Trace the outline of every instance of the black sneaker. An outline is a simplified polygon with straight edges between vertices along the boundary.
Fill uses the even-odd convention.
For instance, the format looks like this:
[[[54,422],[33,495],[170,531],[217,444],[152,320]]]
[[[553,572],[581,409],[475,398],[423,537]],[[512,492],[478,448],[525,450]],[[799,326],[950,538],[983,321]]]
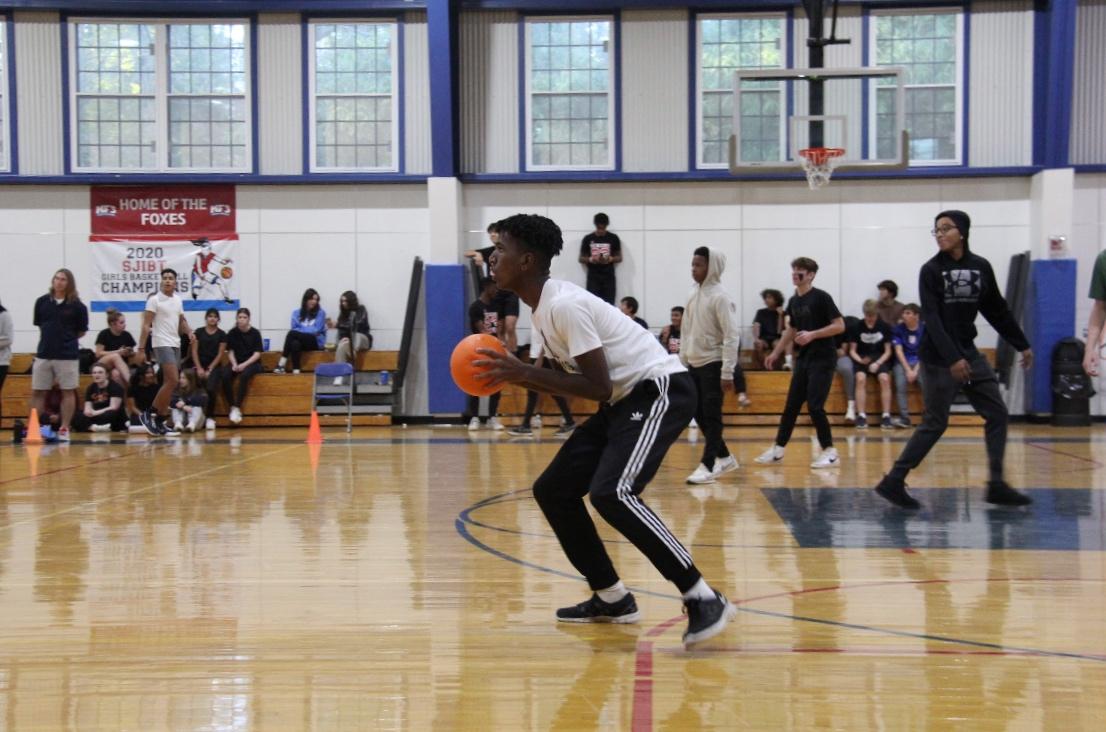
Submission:
[[[868,426],[867,421],[867,417],[864,415],[860,415],[856,417],[854,424],[856,429],[860,430],[867,429]]]
[[[141,424],[150,436],[161,436],[156,416],[149,410],[145,410],[138,413],[138,417]]]
[[[684,600],[685,613],[688,617],[688,627],[683,636],[683,644],[687,647],[715,636],[723,630],[725,626],[737,613],[736,607],[729,603],[723,594],[715,591],[715,597],[707,600],[696,599]]]
[[[166,418],[159,417],[158,422],[160,434],[167,437],[177,437],[181,434],[180,430],[171,425]]]
[[[576,428],[576,422],[569,422],[567,423],[562,423],[554,433],[554,437],[568,437],[573,433]]]
[[[881,429],[885,430],[889,430],[893,429],[893,424],[890,415],[883,415],[881,419]]]
[[[906,492],[906,484],[902,479],[896,478],[886,474],[874,490],[880,496],[895,505],[905,509],[919,509],[922,505]]]
[[[987,485],[987,490],[985,498],[986,502],[997,505],[1010,506],[1024,506],[1032,504],[1032,499],[1028,496],[1013,489],[1004,481],[989,481]]]
[[[897,429],[906,429],[911,427],[912,423],[909,416],[900,416],[893,421],[894,427]]]
[[[511,436],[520,437],[533,437],[533,431],[531,427],[527,425],[518,425],[507,429],[506,433]]]
[[[577,605],[558,609],[556,613],[558,622],[587,623],[616,623],[620,624],[637,622],[641,616],[632,593],[628,592],[623,598],[614,603],[608,603],[602,600],[597,594],[593,594],[588,600]]]

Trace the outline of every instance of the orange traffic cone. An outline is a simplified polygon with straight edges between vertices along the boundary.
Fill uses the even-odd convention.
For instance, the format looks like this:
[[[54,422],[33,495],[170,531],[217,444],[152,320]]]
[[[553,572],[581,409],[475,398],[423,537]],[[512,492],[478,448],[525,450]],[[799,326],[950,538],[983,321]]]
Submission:
[[[317,412],[318,411],[312,410],[309,427],[308,436],[306,442],[308,444],[321,444],[324,442]]]
[[[27,433],[24,439],[25,444],[34,444],[39,445],[44,443],[41,433],[41,429],[37,409],[32,407],[27,429]]]

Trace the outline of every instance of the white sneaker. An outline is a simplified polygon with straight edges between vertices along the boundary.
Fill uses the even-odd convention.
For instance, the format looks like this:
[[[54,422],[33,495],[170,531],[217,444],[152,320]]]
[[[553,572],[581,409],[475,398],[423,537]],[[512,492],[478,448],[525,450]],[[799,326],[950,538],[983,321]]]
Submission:
[[[823,450],[819,456],[811,464],[811,468],[818,469],[836,467],[840,465],[839,457],[836,448],[831,447]]]
[[[196,408],[190,418],[187,428],[188,431],[193,433],[197,431],[204,420],[202,411]]]
[[[700,463],[692,474],[687,477],[686,482],[692,484],[705,484],[715,482],[715,473],[709,469],[704,465]]]
[[[490,429],[499,431],[504,429],[504,426],[498,417],[489,417],[488,426]]]
[[[850,423],[854,422],[856,418],[856,414],[854,406],[850,404],[847,409],[845,416],[845,420]]]
[[[231,407],[228,417],[229,421],[236,425],[240,423],[242,420],[243,415],[239,407]]]
[[[472,417],[469,422],[467,430],[472,431],[478,431],[480,428],[480,422],[478,417]]]
[[[757,464],[771,464],[779,462],[783,459],[785,452],[785,448],[777,445],[774,445],[754,459]]]
[[[212,418],[207,418],[205,424],[205,430],[216,430],[216,421]]]
[[[715,477],[736,470],[741,466],[733,455],[722,458],[717,458],[712,472]]]
[[[531,421],[531,430],[539,430],[543,428],[542,419],[540,414],[535,414]]]
[[[89,428],[91,432],[109,432],[113,429],[110,424],[92,424]]]
[[[688,429],[696,430],[698,429],[698,425],[695,419],[692,419],[688,425]]]

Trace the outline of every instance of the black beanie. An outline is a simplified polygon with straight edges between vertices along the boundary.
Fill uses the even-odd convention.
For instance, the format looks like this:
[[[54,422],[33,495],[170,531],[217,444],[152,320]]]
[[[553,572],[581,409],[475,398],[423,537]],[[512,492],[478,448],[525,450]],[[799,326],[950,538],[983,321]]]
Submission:
[[[965,241],[969,239],[969,232],[971,224],[971,220],[968,214],[960,210],[947,210],[939,213],[935,218],[935,222],[942,218],[947,218],[951,220],[958,230]]]

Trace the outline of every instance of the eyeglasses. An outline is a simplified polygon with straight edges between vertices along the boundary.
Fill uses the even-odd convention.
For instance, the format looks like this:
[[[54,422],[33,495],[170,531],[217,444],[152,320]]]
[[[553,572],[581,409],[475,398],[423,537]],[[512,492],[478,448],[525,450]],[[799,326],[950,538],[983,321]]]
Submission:
[[[954,226],[943,226],[937,228],[931,229],[930,233],[933,236],[943,235],[958,228]]]

